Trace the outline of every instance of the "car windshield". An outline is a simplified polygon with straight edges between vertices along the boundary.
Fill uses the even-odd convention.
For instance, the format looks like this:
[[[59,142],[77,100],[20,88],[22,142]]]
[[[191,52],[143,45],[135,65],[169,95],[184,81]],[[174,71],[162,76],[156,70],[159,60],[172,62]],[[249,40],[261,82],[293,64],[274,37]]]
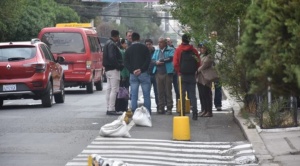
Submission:
[[[0,47],[0,61],[15,61],[29,59],[33,58],[36,54],[36,47],[34,47],[30,46],[30,47],[23,46],[21,47]]]
[[[46,33],[43,35],[41,40],[48,45],[52,53],[85,53],[84,42],[83,44],[83,39],[80,33],[60,33],[54,32],[56,33],[50,32],[52,33]]]

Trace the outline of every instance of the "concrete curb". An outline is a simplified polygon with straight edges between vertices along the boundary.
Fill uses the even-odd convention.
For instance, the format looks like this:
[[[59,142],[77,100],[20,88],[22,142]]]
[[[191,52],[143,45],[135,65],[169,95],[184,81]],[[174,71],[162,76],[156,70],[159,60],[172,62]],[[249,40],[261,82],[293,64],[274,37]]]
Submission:
[[[272,162],[274,158],[270,154],[270,153],[266,147],[266,146],[259,134],[259,132],[255,129],[249,129],[247,125],[249,123],[248,120],[245,119],[241,117],[240,112],[241,107],[242,109],[243,103],[240,103],[231,96],[230,97],[229,91],[225,88],[223,86],[223,91],[225,95],[230,102],[232,106],[234,119],[238,125],[239,125],[248,141],[251,142],[252,145],[254,150],[254,154],[255,154],[259,161],[259,164],[265,165],[266,164],[272,164],[278,165]]]

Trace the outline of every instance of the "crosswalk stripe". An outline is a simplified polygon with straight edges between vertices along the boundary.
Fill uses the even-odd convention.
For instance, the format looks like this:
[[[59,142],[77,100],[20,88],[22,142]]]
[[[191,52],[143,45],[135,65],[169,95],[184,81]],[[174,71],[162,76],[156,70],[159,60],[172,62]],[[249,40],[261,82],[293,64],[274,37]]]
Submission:
[[[75,166],[86,165],[87,157],[92,154],[97,154],[104,158],[108,158],[114,160],[120,160],[134,166],[159,166],[164,165],[168,166],[183,165],[238,165],[241,163],[253,163],[256,159],[253,153],[252,145],[246,142],[241,141],[232,143],[228,142],[193,142],[177,141],[163,140],[145,139],[123,138],[117,138],[97,137],[93,142],[76,157],[72,161],[68,162],[66,166]]]

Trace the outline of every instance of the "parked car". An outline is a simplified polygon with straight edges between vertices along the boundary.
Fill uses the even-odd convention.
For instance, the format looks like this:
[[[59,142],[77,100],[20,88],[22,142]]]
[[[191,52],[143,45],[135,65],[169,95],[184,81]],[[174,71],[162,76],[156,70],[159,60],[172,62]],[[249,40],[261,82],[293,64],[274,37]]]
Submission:
[[[25,99],[41,100],[43,107],[52,107],[54,97],[55,103],[64,103],[65,98],[64,83],[64,73],[60,63],[64,62],[64,57],[59,56],[55,59],[47,45],[38,39],[32,39],[31,41],[19,42],[4,42],[0,43],[0,107],[3,107],[4,100]]]
[[[99,35],[100,43],[102,47],[103,48],[108,39],[109,41],[109,38],[107,37],[100,37]]]
[[[65,57],[65,61],[61,64],[64,70],[65,76],[65,87],[75,87],[86,88],[86,93],[93,93],[93,87],[94,85],[97,91],[101,91],[103,88],[102,79],[103,67],[102,65],[103,55],[99,39],[96,31],[92,29],[85,28],[71,27],[48,27],[42,29],[37,37],[43,42],[47,44],[54,55],[54,57],[61,56]]]

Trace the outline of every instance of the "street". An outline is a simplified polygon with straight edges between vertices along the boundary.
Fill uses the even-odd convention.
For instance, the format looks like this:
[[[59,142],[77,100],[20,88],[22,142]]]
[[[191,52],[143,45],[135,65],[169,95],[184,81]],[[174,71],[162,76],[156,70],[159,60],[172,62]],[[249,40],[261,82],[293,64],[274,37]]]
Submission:
[[[50,108],[44,108],[40,105],[40,101],[28,100],[5,101],[4,105],[0,112],[0,166],[17,166],[21,165],[40,166],[50,166],[77,165],[79,164],[86,165],[87,155],[95,153],[103,154],[101,151],[114,154],[114,158],[126,158],[126,156],[121,157],[125,150],[134,149],[135,144],[126,147],[128,141],[145,142],[158,149],[165,147],[164,143],[169,141],[176,145],[176,141],[172,141],[172,124],[173,116],[178,116],[173,107],[173,115],[158,115],[154,112],[152,116],[153,128],[132,126],[130,132],[131,138],[119,138],[124,144],[117,148],[113,147],[114,138],[103,138],[98,136],[99,130],[104,124],[112,122],[118,116],[106,116],[105,88],[106,84],[104,84],[104,91],[96,91],[92,94],[86,94],[85,89],[73,88],[66,88],[66,102],[62,104],[55,104]],[[226,163],[236,165],[239,161],[233,160],[244,155],[235,156],[240,151],[244,151],[247,156],[253,156],[250,143],[246,140],[237,124],[233,120],[230,104],[226,101],[223,101],[223,108],[228,107],[219,113],[214,110],[214,117],[210,118],[198,118],[198,122],[190,120],[191,134],[191,141],[182,144],[190,144],[194,142],[195,146],[187,146],[183,145],[184,149],[191,149],[192,153],[203,155],[201,145],[207,144],[205,155],[212,155],[208,150],[215,150],[219,152],[211,161],[202,156],[202,160],[191,160],[194,164],[201,163],[203,164],[216,161],[212,163],[223,163],[225,158]],[[135,163],[149,163],[153,165],[158,164],[152,160],[158,160],[161,158],[151,157],[146,160],[136,160],[134,157],[125,161]],[[227,153],[227,157],[219,158],[221,152],[225,150],[229,151],[238,145],[244,145],[248,148],[237,148],[234,153]],[[165,160],[171,160],[174,162],[168,161],[162,165],[174,165],[175,159],[168,155],[164,156]],[[140,152],[150,151],[147,148],[138,146]],[[169,154],[178,152],[166,148]],[[102,141],[109,146],[101,147]],[[152,108],[156,107],[152,98]],[[108,158],[112,155],[104,153]],[[161,145],[154,142],[163,142]],[[218,143],[227,146],[219,146]]]

